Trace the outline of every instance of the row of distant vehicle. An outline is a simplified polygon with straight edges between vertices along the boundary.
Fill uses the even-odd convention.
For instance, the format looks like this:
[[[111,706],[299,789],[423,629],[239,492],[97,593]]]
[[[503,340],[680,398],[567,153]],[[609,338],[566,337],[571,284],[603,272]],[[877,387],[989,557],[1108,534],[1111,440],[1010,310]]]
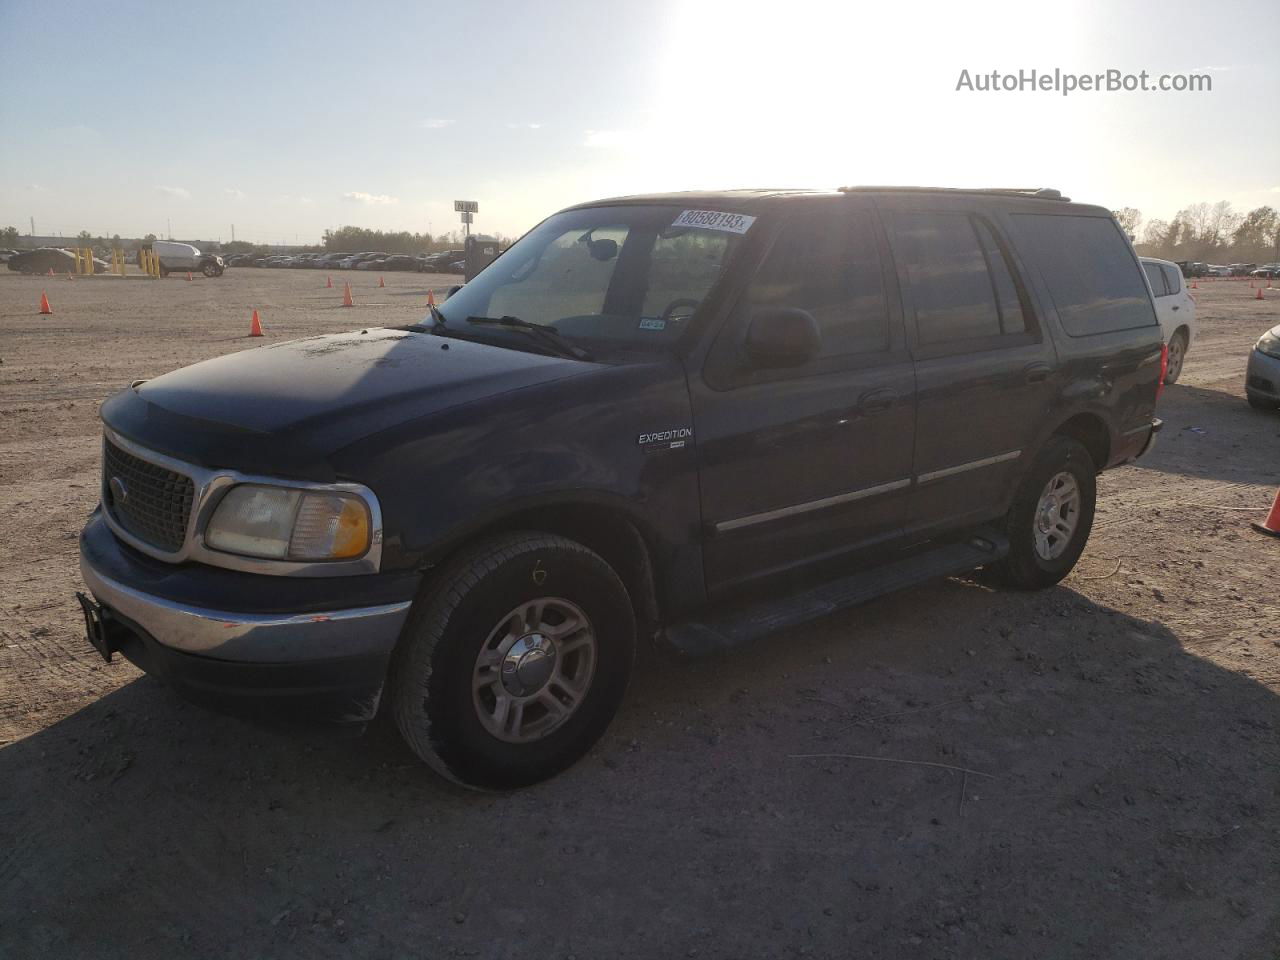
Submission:
[[[465,250],[449,250],[438,253],[414,255],[399,255],[373,251],[353,253],[349,252],[309,253],[286,255],[259,256],[252,254],[237,254],[225,258],[226,265],[230,267],[284,268],[299,269],[348,269],[387,272],[399,271],[447,273],[463,274],[465,267]]]
[[[1225,265],[1188,261],[1178,261],[1177,264],[1186,278],[1213,277],[1245,277],[1268,278],[1280,277],[1280,262],[1260,265],[1253,263],[1238,263]]]

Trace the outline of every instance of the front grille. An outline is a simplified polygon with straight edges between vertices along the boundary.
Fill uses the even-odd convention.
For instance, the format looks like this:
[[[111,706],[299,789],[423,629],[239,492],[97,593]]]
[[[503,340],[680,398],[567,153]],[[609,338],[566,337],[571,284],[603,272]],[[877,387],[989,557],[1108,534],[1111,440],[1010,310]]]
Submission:
[[[130,534],[163,551],[176,552],[183,546],[194,493],[192,478],[141,459],[105,439],[103,461],[103,503],[115,521]],[[113,490],[112,479],[117,480],[124,493],[123,499]]]

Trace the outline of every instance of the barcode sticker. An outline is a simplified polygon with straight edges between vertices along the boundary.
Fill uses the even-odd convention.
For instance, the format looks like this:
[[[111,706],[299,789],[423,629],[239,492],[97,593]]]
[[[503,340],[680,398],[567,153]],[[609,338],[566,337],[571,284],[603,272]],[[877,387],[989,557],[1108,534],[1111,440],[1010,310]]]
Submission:
[[[704,210],[686,210],[681,213],[672,224],[673,227],[690,227],[722,231],[744,235],[754,223],[756,217],[738,214]]]

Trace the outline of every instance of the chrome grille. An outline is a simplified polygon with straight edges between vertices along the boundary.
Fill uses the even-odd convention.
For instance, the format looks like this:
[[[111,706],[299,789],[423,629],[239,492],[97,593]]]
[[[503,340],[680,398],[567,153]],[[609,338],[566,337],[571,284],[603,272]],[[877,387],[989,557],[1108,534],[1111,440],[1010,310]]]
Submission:
[[[130,534],[160,550],[177,553],[183,546],[194,493],[194,485],[191,478],[142,459],[120,448],[107,439],[104,443],[102,493],[103,504],[117,524]]]

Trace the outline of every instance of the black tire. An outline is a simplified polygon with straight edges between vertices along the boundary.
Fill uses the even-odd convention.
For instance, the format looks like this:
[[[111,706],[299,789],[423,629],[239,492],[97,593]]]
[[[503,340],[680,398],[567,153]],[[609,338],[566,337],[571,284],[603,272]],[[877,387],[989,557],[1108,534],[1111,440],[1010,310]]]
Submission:
[[[1179,328],[1170,339],[1170,363],[1165,378],[1165,385],[1175,384],[1185,366],[1186,353],[1189,339],[1187,331]],[[1178,349],[1175,354],[1175,344]]]
[[[634,658],[636,626],[630,597],[620,578],[600,556],[573,540],[536,532],[519,532],[479,542],[446,565],[414,607],[393,661],[388,686],[395,720],[407,745],[437,772],[463,785],[488,789],[507,789],[533,784],[561,772],[583,756],[607,729],[624,695]],[[576,709],[540,739],[521,743],[506,742],[485,728],[473,698],[473,676],[482,647],[509,610],[542,597],[560,598],[578,606],[586,615],[596,639],[594,670]]]
[[[202,266],[201,271],[206,278],[212,278],[217,276],[221,273],[216,264],[211,262],[207,262]]]
[[[1097,467],[1087,449],[1079,441],[1055,434],[1040,452],[1020,484],[1012,505],[1005,519],[1005,532],[1010,544],[1010,552],[1006,558],[988,569],[995,582],[1006,587],[1029,590],[1046,588],[1060,582],[1075,565],[1084,549],[1092,526],[1096,505],[1096,481]],[[1050,560],[1040,555],[1036,546],[1036,525],[1041,496],[1052,479],[1061,473],[1067,473],[1074,479],[1079,491],[1079,508],[1074,529],[1062,553]]]

